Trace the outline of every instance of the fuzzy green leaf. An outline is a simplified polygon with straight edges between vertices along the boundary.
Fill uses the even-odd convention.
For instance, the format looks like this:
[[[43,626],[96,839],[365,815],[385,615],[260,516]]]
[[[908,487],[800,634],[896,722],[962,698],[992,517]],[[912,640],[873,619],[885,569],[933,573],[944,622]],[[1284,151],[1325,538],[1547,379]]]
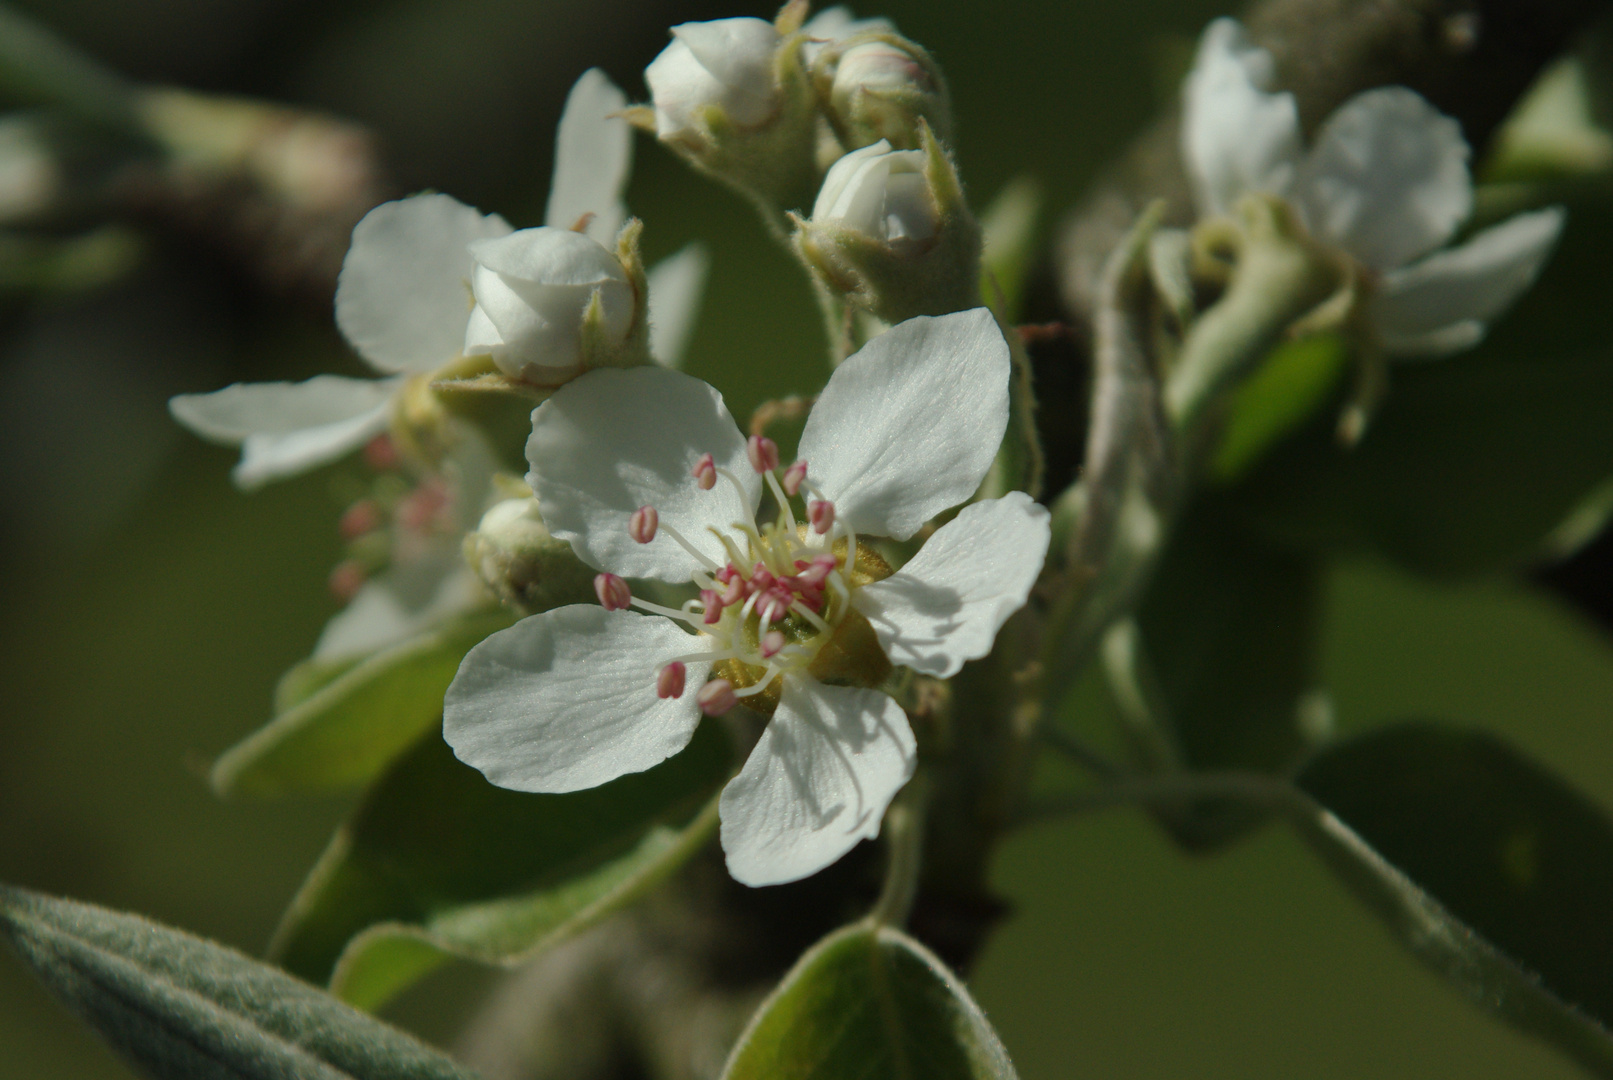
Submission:
[[[733,1050],[723,1080],[884,1080],[1013,1080],[1017,1075],[989,1022],[955,975],[922,945],[896,929],[860,923],[830,934],[805,954],[760,1009]]]
[[[685,751],[649,772],[627,776],[595,789],[560,796],[500,790],[456,759],[437,733],[430,733],[393,766],[335,837],[286,914],[270,953],[298,975],[330,985],[341,998],[367,1008],[376,1007],[454,954],[490,963],[514,963],[588,926],[642,895],[694,853],[716,829],[715,793],[731,771],[731,755],[723,731],[707,724]]]
[[[288,671],[276,693],[277,717],[220,757],[211,771],[212,786],[221,795],[247,794],[265,796],[356,787],[372,779],[441,717],[443,696],[466,652],[488,635],[509,625],[514,617],[501,610],[484,610],[461,616],[440,627],[379,652],[351,666],[310,661]]]
[[[9,887],[0,887],[0,927],[43,981],[119,1052],[143,1071],[162,1080],[467,1080],[473,1075],[407,1035],[332,999],[329,995],[235,951],[135,916]]]
[[[1613,825],[1605,814],[1553,776],[1489,734],[1410,722],[1376,731],[1321,752],[1300,772],[1296,784],[1317,803],[1312,813],[1300,815],[1301,832],[1345,881],[1383,918],[1410,949],[1483,1007],[1563,1049],[1599,1076],[1613,1076],[1613,962]]]

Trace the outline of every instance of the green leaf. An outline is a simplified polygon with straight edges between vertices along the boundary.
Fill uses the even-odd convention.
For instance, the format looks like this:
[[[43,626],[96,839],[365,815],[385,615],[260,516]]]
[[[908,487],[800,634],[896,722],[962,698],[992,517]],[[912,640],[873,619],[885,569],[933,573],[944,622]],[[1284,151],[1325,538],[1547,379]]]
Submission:
[[[1031,176],[1021,175],[1009,181],[982,214],[983,245],[981,294],[994,309],[1002,302],[998,317],[1009,325],[1018,320],[1023,303],[1025,284],[1040,249],[1038,245],[1042,235],[1037,228],[1044,199],[1040,185]]]
[[[515,963],[579,931],[634,900],[674,870],[711,837],[716,825],[715,793],[731,771],[728,737],[716,725],[704,725],[686,750],[648,772],[629,775],[595,789],[561,795],[531,794],[498,789],[457,759],[435,731],[422,739],[383,777],[332,841],[288,911],[269,951],[291,971],[315,982],[326,982],[346,1001],[373,1009],[454,954],[489,963]]]
[[[958,978],[921,944],[892,927],[858,923],[829,935],[804,955],[760,1009],[735,1047],[723,1075],[724,1080],[843,1080],[847,1078],[911,1078],[915,1080],[1012,1080],[1016,1075],[1001,1042]]]
[[[500,609],[482,610],[457,617],[449,623],[350,665],[309,660],[287,672],[276,692],[277,717],[219,758],[210,774],[213,788],[221,795],[249,794],[263,796],[354,787],[373,779],[406,748],[440,720],[444,694],[466,652],[490,634],[511,624],[514,617]]]
[[[1613,473],[1613,423],[1608,422],[1606,402],[1613,399],[1613,351],[1606,328],[1607,297],[1613,289],[1607,252],[1613,245],[1613,192],[1574,200],[1561,247],[1534,288],[1476,350],[1434,361],[1394,363],[1387,396],[1360,444],[1352,450],[1340,446],[1334,434],[1336,415],[1326,409],[1250,472],[1231,497],[1242,514],[1280,542],[1314,552],[1367,551],[1386,556],[1419,573],[1464,574],[1509,568],[1534,556],[1544,538]]]
[[[1271,446],[1303,424],[1328,400],[1347,364],[1348,350],[1343,340],[1335,334],[1318,335],[1280,344],[1233,396],[1229,418],[1210,466],[1213,479],[1224,482],[1235,480],[1259,460]]]
[[[1598,1075],[1613,1076],[1613,827],[1606,815],[1550,774],[1489,734],[1409,722],[1372,732],[1319,753],[1297,776],[1297,785],[1319,804],[1314,813],[1301,817],[1301,831],[1338,874],[1387,921],[1407,946],[1480,1005],[1565,1050]]]
[[[0,885],[0,926],[41,979],[120,1053],[154,1077],[195,1080],[467,1080],[472,1074],[405,1034],[332,999],[329,995],[233,950],[130,915]]]
[[[1161,718],[1176,744],[1181,765],[1194,770],[1244,769],[1286,773],[1308,748],[1299,726],[1299,702],[1316,685],[1321,611],[1321,573],[1316,561],[1273,549],[1229,523],[1209,505],[1194,508],[1179,522],[1136,619],[1166,716]],[[1227,800],[1203,800],[1188,808],[1160,813],[1178,840],[1192,849],[1222,844],[1264,820],[1267,813]]]

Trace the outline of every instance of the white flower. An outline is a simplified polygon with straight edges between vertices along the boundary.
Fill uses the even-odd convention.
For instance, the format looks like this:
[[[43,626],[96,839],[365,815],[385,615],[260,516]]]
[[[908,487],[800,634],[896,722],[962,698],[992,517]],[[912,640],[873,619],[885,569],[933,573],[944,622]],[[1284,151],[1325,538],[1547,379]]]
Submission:
[[[943,678],[988,652],[999,627],[1027,598],[1049,544],[1048,514],[1022,493],[966,506],[902,570],[876,581],[864,536],[907,539],[937,514],[971,497],[989,468],[1008,422],[1009,350],[989,311],[977,310],[911,320],[880,336],[837,368],[807,420],[797,463],[779,474],[776,446],[741,434],[716,391],[701,381],[662,369],[600,370],[569,384],[534,412],[530,477],[548,528],[598,570],[600,599],[615,609],[629,602],[650,615],[580,604],[535,615],[486,640],[469,653],[445,701],[445,736],[460,757],[501,787],[549,793],[585,789],[655,765],[686,745],[702,715],[750,698],[776,696],[776,708],[757,746],[721,797],[722,841],[733,876],[754,886],[809,876],[878,831],[883,812],[915,767],[915,741],[901,706],[871,686],[894,664]],[[630,596],[624,577],[690,584],[701,597],[669,609]],[[781,509],[777,522],[754,523],[764,487]],[[798,522],[790,501],[805,499],[807,523]]]
[[[807,40],[803,48],[803,59],[808,66],[812,65],[825,46],[829,44],[848,40],[853,37],[871,33],[896,33],[895,25],[888,19],[881,17],[857,19],[846,6],[838,5],[822,10],[811,19],[801,28]]]
[[[1275,73],[1271,54],[1251,44],[1237,21],[1222,18],[1208,25],[1184,88],[1182,148],[1201,214],[1222,215],[1245,193],[1263,193],[1286,198],[1314,236],[1340,248],[1361,265],[1372,293],[1366,313],[1386,351],[1403,356],[1439,356],[1469,348],[1483,338],[1487,323],[1508,308],[1532,283],[1560,234],[1565,212],[1557,207],[1521,214],[1483,231],[1457,247],[1442,250],[1473,210],[1473,189],[1468,167],[1469,150],[1458,125],[1409,88],[1388,87],[1369,90],[1347,101],[1324,122],[1309,153],[1303,152],[1296,104],[1291,94],[1270,92]]]
[[[671,28],[674,39],[646,68],[645,75],[652,97],[658,137],[667,138],[705,129],[705,113],[712,108],[720,110],[730,123],[742,128],[758,126],[774,114],[779,105],[773,62],[781,38],[773,24],[756,18],[731,18],[712,21],[685,23]]]
[[[846,154],[829,169],[815,203],[811,219],[814,224],[834,223],[885,242],[923,242],[934,237],[938,229],[938,211],[925,174],[926,154],[920,150],[892,150],[889,141],[883,140]]]

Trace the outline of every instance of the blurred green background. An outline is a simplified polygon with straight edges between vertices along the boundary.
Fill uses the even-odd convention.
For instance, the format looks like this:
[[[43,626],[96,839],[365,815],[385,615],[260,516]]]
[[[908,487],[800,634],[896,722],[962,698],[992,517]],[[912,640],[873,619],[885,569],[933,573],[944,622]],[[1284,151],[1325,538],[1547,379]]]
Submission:
[[[334,606],[323,580],[341,552],[334,525],[341,467],[242,497],[227,484],[232,454],[182,435],[165,414],[166,397],[243,380],[361,372],[319,310],[261,296],[210,252],[165,242],[133,279],[85,297],[0,304],[0,596],[0,880],[134,910],[256,952],[345,808],[340,800],[220,804],[201,779],[207,761],[266,719],[274,678],[307,651]],[[1270,829],[1217,858],[1187,859],[1140,817],[1121,812],[1029,830],[1004,848],[997,884],[1015,908],[971,980],[1027,1080],[1063,1077],[1570,1077],[1577,1071],[1553,1053],[1490,1021],[1413,962],[1286,832]],[[388,164],[404,190],[437,187],[524,225],[540,218],[559,103],[581,69],[600,64],[633,96],[644,95],[640,73],[676,21],[771,11],[659,0],[634,5],[490,0],[41,0],[19,5],[129,77],[294,102],[364,122],[383,136]],[[1457,719],[1501,731],[1606,807],[1613,804],[1613,650],[1605,636],[1544,594],[1511,580],[1432,585],[1377,566],[1348,564],[1331,575],[1325,669],[1345,732],[1408,715]],[[1161,104],[1170,61],[1220,7],[1200,0],[973,5],[901,0],[878,9],[937,55],[953,85],[959,164],[978,205],[1022,171],[1040,179],[1052,209],[1061,210]],[[823,376],[818,325],[804,276],[763,237],[748,208],[642,141],[628,205],[644,219],[651,260],[699,236],[713,247],[714,269],[689,368],[717,382],[741,417],[764,398],[813,389]],[[9,957],[0,960],[0,1079],[124,1077],[127,1073]],[[462,969],[426,983],[397,1008],[400,1017],[445,1040],[485,979]]]

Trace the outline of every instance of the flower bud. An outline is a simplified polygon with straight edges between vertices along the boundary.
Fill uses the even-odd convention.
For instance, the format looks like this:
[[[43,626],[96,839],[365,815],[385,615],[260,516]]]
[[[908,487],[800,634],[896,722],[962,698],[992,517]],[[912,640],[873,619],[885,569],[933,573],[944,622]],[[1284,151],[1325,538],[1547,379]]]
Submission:
[[[915,316],[945,314],[979,305],[981,229],[965,204],[953,165],[921,119],[919,126],[922,150],[894,150],[883,140],[843,156],[829,169],[809,220],[796,219],[795,244],[800,255],[830,291],[892,325]]]
[[[634,267],[587,236],[565,229],[542,227],[517,231],[505,237],[478,241],[469,246],[476,263],[471,283],[475,301],[466,331],[464,351],[467,356],[489,355],[504,374],[537,386],[554,387],[595,366],[628,364],[644,336],[644,290],[638,286]]]
[[[860,37],[842,49],[826,51],[816,72],[821,84],[827,80],[828,114],[844,144],[856,149],[884,139],[899,148],[912,149],[920,145],[920,119],[944,139],[950,130],[950,102],[940,70],[922,48],[890,33]]]
[[[592,594],[593,571],[584,565],[566,542],[553,538],[544,525],[535,498],[526,497],[501,500],[484,514],[476,530],[465,537],[464,552],[472,569],[502,603],[526,615],[568,603],[586,601]]]
[[[712,21],[687,23],[671,28],[674,39],[647,68],[644,74],[652,95],[657,136],[665,140],[701,132],[708,124],[707,111],[718,110],[723,121],[737,128],[754,128],[769,119],[779,108],[779,94],[773,78],[773,58],[781,37],[773,25],[757,18],[731,18]]]

